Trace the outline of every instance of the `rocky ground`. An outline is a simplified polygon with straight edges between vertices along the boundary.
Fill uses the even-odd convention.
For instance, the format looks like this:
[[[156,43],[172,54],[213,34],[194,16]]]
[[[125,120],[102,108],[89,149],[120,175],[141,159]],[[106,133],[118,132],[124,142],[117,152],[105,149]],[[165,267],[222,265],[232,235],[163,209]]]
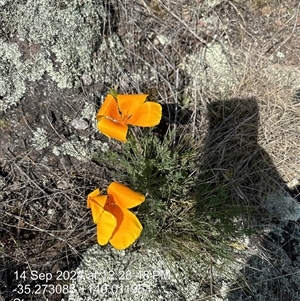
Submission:
[[[137,265],[143,265],[143,278],[129,284],[145,290],[143,297],[131,290],[123,300],[300,300],[299,281],[300,250],[299,199],[300,157],[298,142],[300,135],[300,70],[299,66],[300,8],[298,1],[262,0],[211,1],[199,0],[162,1],[158,0],[112,1],[74,0],[70,1],[2,0],[0,4],[0,150],[0,283],[1,293],[5,300],[47,300],[44,294],[34,295],[32,289],[46,282],[42,275],[48,273],[53,276],[48,283],[62,288],[71,281],[72,289],[69,300],[86,300],[103,296],[95,290],[99,285],[99,279],[75,279],[75,273],[94,273],[97,269],[108,273],[117,267],[119,271],[137,273]],[[256,110],[255,139],[264,154],[260,158],[269,162],[266,168],[271,168],[272,180],[289,185],[290,195],[280,190],[270,194],[267,187],[258,186],[264,198],[260,200],[270,215],[263,221],[257,221],[256,234],[231,243],[236,262],[218,262],[210,266],[194,259],[169,258],[163,250],[142,247],[121,253],[95,246],[95,230],[85,206],[86,195],[96,187],[108,185],[107,170],[93,162],[92,157],[96,152],[104,152],[117,145],[104,137],[96,130],[94,116],[109,88],[114,88],[124,93],[149,93],[164,105],[174,103],[182,95],[188,95],[187,105],[191,111],[192,131],[204,138],[209,131],[208,104],[216,100],[255,99]],[[49,300],[66,300],[68,288],[47,296]],[[164,279],[153,277],[158,270],[170,276]],[[111,291],[104,300],[120,300]],[[145,271],[149,271],[151,281],[145,281]],[[63,278],[58,271],[67,271]],[[29,284],[30,292],[25,290],[25,284]],[[247,196],[246,190],[240,193]]]

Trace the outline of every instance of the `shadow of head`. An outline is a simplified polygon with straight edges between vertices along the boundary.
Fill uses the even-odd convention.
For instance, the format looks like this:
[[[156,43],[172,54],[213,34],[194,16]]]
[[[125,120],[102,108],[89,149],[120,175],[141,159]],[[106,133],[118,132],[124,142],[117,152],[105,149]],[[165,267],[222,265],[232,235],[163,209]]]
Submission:
[[[268,154],[262,149],[258,143],[259,108],[255,98],[242,99],[236,98],[227,100],[219,100],[209,103],[207,107],[209,122],[209,130],[205,145],[204,168],[210,175],[210,181],[216,185],[226,185],[230,186],[230,197],[236,201],[249,201],[253,205],[258,203],[264,193],[267,193],[283,182]]]

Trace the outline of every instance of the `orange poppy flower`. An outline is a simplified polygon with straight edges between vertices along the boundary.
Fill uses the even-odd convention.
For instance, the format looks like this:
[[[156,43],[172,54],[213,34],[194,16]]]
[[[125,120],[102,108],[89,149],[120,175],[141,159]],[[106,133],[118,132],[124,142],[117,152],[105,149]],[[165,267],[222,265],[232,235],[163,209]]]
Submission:
[[[120,250],[125,249],[135,242],[135,241],[140,235],[143,228],[136,216],[130,211],[128,209],[135,207],[145,201],[145,196],[136,192],[129,188],[117,182],[114,182],[109,185],[107,191],[109,195],[101,195],[100,190],[96,189],[88,195],[87,202],[87,208],[91,208],[93,220],[97,225],[97,240],[100,245],[104,245],[109,242],[115,248]]]
[[[143,127],[152,127],[158,125],[162,116],[162,108],[160,104],[153,102],[145,102],[148,95],[144,94],[136,95],[126,95],[118,94],[115,99],[114,95],[108,94],[96,116],[98,129],[104,134],[109,137],[125,142],[128,130],[128,125],[131,125]]]

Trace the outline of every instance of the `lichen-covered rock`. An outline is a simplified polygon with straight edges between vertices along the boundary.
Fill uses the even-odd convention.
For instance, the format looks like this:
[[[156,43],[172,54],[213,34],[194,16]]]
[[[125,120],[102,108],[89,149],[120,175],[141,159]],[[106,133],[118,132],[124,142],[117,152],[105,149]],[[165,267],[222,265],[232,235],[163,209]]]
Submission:
[[[177,261],[163,253],[161,250],[153,248],[142,248],[139,250],[131,250],[119,251],[115,250],[110,247],[102,247],[95,245],[86,252],[80,266],[77,270],[77,279],[70,285],[71,291],[69,296],[69,300],[76,301],[93,299],[119,301],[145,301],[172,300],[176,301],[183,300],[195,300],[195,298],[201,296],[200,289],[199,275],[204,273],[200,271],[205,267],[197,262],[193,258]]]
[[[183,61],[181,65],[184,70],[191,76],[192,80],[192,85],[197,86],[200,84],[208,90],[223,93],[234,88],[234,86],[238,84],[237,77],[238,76],[237,72],[233,72],[233,67],[231,63],[230,56],[231,55],[229,49],[225,46],[219,43],[215,42],[207,46],[207,48],[201,50],[191,55],[187,55]]]
[[[76,158],[83,161],[90,160],[92,159],[93,155],[97,153],[98,152],[106,152],[109,148],[108,144],[106,142],[96,141],[98,140],[91,141],[87,138],[83,137],[79,137],[75,135],[69,137],[69,141],[67,141],[63,143],[59,146],[54,146],[53,149],[53,153],[57,156],[64,155],[68,155]]]
[[[95,116],[96,112],[95,102],[102,96],[102,86],[115,84],[115,79],[124,75],[123,63],[126,58],[123,47],[118,37],[112,30],[113,16],[113,9],[104,6],[103,1],[82,1],[78,0],[64,1],[45,1],[29,0],[27,1],[2,1],[0,13],[1,24],[0,51],[0,114],[12,125],[2,130],[6,133],[0,144],[18,154],[24,151],[23,146],[30,146],[38,153],[42,150],[51,157],[66,155],[82,160],[90,159],[95,152],[107,150],[108,145],[99,141],[89,142],[96,128]],[[88,91],[81,92],[80,87],[84,87]],[[28,144],[21,143],[28,140]]]
[[[285,221],[298,221],[300,218],[300,204],[292,197],[287,193],[284,191],[279,191],[271,194],[267,196],[262,205],[270,214],[273,217],[275,217],[284,222]]]
[[[0,39],[0,58],[1,56],[0,65],[0,111],[6,111],[10,107],[16,104],[18,100],[22,97],[26,89],[23,76],[22,76],[25,70],[25,66],[20,61],[21,54],[16,44],[11,44],[7,43]]]
[[[122,70],[121,62],[124,57],[124,51],[117,36],[113,32],[104,39],[103,34],[107,28],[105,28],[107,13],[102,2],[89,0],[83,1],[76,0],[68,1],[42,1],[30,0],[15,5],[9,1],[0,11],[1,26],[6,38],[0,38],[0,54],[1,58],[0,65],[0,111],[5,111],[18,102],[24,95],[28,81],[37,81],[45,74],[49,75],[59,88],[70,88],[79,87],[82,83],[86,85],[115,76],[118,71]]]

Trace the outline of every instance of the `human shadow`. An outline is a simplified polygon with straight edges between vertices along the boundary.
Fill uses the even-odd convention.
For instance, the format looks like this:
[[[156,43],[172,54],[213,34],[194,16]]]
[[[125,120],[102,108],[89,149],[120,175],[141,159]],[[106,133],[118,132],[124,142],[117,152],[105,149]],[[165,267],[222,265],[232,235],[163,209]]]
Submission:
[[[264,251],[266,258],[265,261],[257,255],[250,257],[242,271],[237,283],[231,287],[227,296],[227,300],[277,300],[270,297],[268,290],[272,290],[273,298],[277,294],[282,295],[285,288],[280,282],[282,277],[282,283],[287,280],[282,276],[288,273],[287,268],[296,260],[291,245],[295,239],[295,233],[296,221],[300,215],[299,204],[288,194],[286,184],[280,175],[268,154],[258,143],[259,109],[255,98],[242,99],[237,98],[233,99],[214,101],[208,104],[207,109],[209,120],[209,132],[206,140],[202,166],[206,180],[202,186],[203,190],[198,193],[207,197],[208,202],[201,202],[198,210],[206,209],[210,206],[215,209],[216,217],[222,217],[222,211],[224,207],[224,214],[229,219],[239,216],[241,226],[250,222],[255,223],[260,230],[271,229],[267,234],[260,234],[261,241],[260,245]],[[271,261],[275,260],[282,261],[284,257],[289,258],[284,264],[276,264]],[[259,294],[265,298],[258,299]],[[229,208],[236,208],[230,212]],[[252,208],[248,212],[247,208]]]
[[[207,108],[209,120],[209,131],[205,146],[204,166],[212,175],[211,181],[217,184],[222,183],[230,184],[231,188],[231,196],[235,201],[246,203],[253,205],[259,205],[262,199],[272,191],[285,188],[285,184],[275,167],[270,157],[257,142],[258,133],[259,111],[257,102],[255,98],[243,99],[236,99],[212,101]]]

